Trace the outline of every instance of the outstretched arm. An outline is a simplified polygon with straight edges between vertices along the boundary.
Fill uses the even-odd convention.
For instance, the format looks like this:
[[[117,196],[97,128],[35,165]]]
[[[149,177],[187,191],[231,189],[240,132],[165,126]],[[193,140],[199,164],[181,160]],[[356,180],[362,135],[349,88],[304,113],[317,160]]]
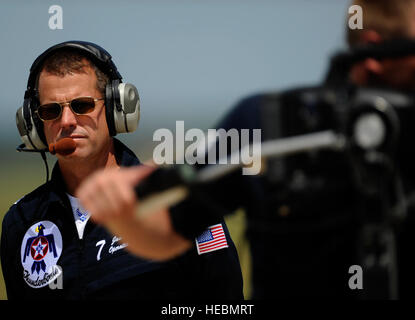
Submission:
[[[139,201],[134,190],[135,186],[155,169],[149,166],[141,165],[136,167],[128,168],[107,169],[94,173],[79,187],[76,193],[83,207],[91,213],[91,219],[107,228],[112,234],[122,237],[123,243],[128,243],[127,250],[134,254],[147,259],[164,260],[172,258],[184,252],[191,247],[192,243],[174,231],[169,213],[167,208],[144,216],[138,219],[135,214]]]

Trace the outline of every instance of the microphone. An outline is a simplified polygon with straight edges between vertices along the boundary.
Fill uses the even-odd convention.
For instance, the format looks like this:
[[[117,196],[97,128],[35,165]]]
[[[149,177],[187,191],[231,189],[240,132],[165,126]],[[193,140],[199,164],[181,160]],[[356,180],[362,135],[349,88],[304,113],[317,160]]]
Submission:
[[[74,152],[76,148],[76,144],[74,140],[70,138],[64,138],[55,143],[50,143],[49,148],[41,149],[30,149],[26,148],[24,143],[18,146],[16,149],[19,152],[35,152],[40,153],[45,165],[46,169],[46,182],[50,181],[49,180],[49,169],[45,152],[49,151],[53,155],[57,153],[63,155],[68,155]]]
[[[41,153],[49,151],[47,148],[43,149],[30,149],[26,148],[25,144],[23,143],[16,147],[16,151],[21,152],[26,152]]]
[[[58,141],[54,143],[49,144],[49,151],[52,155],[59,154],[64,155],[68,155],[74,152],[76,148],[76,144],[74,140],[70,138],[66,137],[68,138],[63,138]]]

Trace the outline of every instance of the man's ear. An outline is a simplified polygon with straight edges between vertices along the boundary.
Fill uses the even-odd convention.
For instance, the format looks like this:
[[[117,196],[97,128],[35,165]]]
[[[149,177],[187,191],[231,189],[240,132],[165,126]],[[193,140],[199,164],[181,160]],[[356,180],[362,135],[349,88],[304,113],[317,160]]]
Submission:
[[[353,66],[350,72],[350,78],[352,82],[358,85],[367,85],[371,76],[374,75],[379,75],[383,72],[383,68],[380,62],[372,58],[369,58]]]
[[[368,58],[363,61],[364,69],[370,73],[378,75],[382,73],[383,72],[383,68],[381,63],[377,60],[372,58]]]

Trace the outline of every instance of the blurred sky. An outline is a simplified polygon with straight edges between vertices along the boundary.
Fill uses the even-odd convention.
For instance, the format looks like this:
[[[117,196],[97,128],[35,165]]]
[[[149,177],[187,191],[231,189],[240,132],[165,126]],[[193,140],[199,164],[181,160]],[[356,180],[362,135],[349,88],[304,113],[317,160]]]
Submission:
[[[123,141],[134,140],[133,150],[137,151],[140,144],[152,139],[153,131],[160,127],[174,128],[175,120],[184,120],[186,129],[197,127],[203,129],[213,126],[240,98],[259,91],[283,89],[296,85],[312,84],[321,80],[327,69],[328,58],[338,49],[344,47],[344,29],[349,1],[345,0],[191,0],[97,1],[63,0],[43,1],[2,0],[0,6],[1,71],[0,84],[0,102],[2,113],[0,117],[0,147],[12,151],[20,141],[15,124],[15,111],[21,106],[29,69],[34,59],[47,48],[59,42],[70,40],[84,40],[97,43],[110,52],[125,82],[131,82],[138,87],[141,98],[142,116],[139,130],[129,137],[122,137]],[[51,5],[60,5],[63,9],[63,30],[50,30],[48,24],[51,15],[48,11]]]

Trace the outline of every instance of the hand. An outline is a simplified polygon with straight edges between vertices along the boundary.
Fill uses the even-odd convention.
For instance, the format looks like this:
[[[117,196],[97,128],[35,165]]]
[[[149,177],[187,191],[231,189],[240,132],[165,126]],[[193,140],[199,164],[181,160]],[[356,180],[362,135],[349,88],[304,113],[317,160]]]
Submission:
[[[81,204],[91,215],[91,219],[97,223],[106,224],[114,220],[123,219],[129,220],[134,218],[135,209],[137,204],[137,200],[134,188],[137,184],[151,173],[156,168],[145,165],[141,165],[130,168],[113,168],[100,170],[88,177],[81,185],[76,192],[75,196],[79,198]]]
[[[114,235],[122,238],[122,242],[128,243],[127,250],[136,255],[144,258],[156,260],[164,260],[172,258],[186,251],[192,246],[192,242],[184,238],[174,231],[167,208],[158,209],[142,218],[137,219],[135,214],[139,204],[135,191],[135,186],[152,172],[156,168],[149,166],[142,165],[130,168],[105,169],[97,172],[86,179],[77,190],[75,196],[79,198],[81,204],[91,215],[91,219],[97,223],[102,224]]]

